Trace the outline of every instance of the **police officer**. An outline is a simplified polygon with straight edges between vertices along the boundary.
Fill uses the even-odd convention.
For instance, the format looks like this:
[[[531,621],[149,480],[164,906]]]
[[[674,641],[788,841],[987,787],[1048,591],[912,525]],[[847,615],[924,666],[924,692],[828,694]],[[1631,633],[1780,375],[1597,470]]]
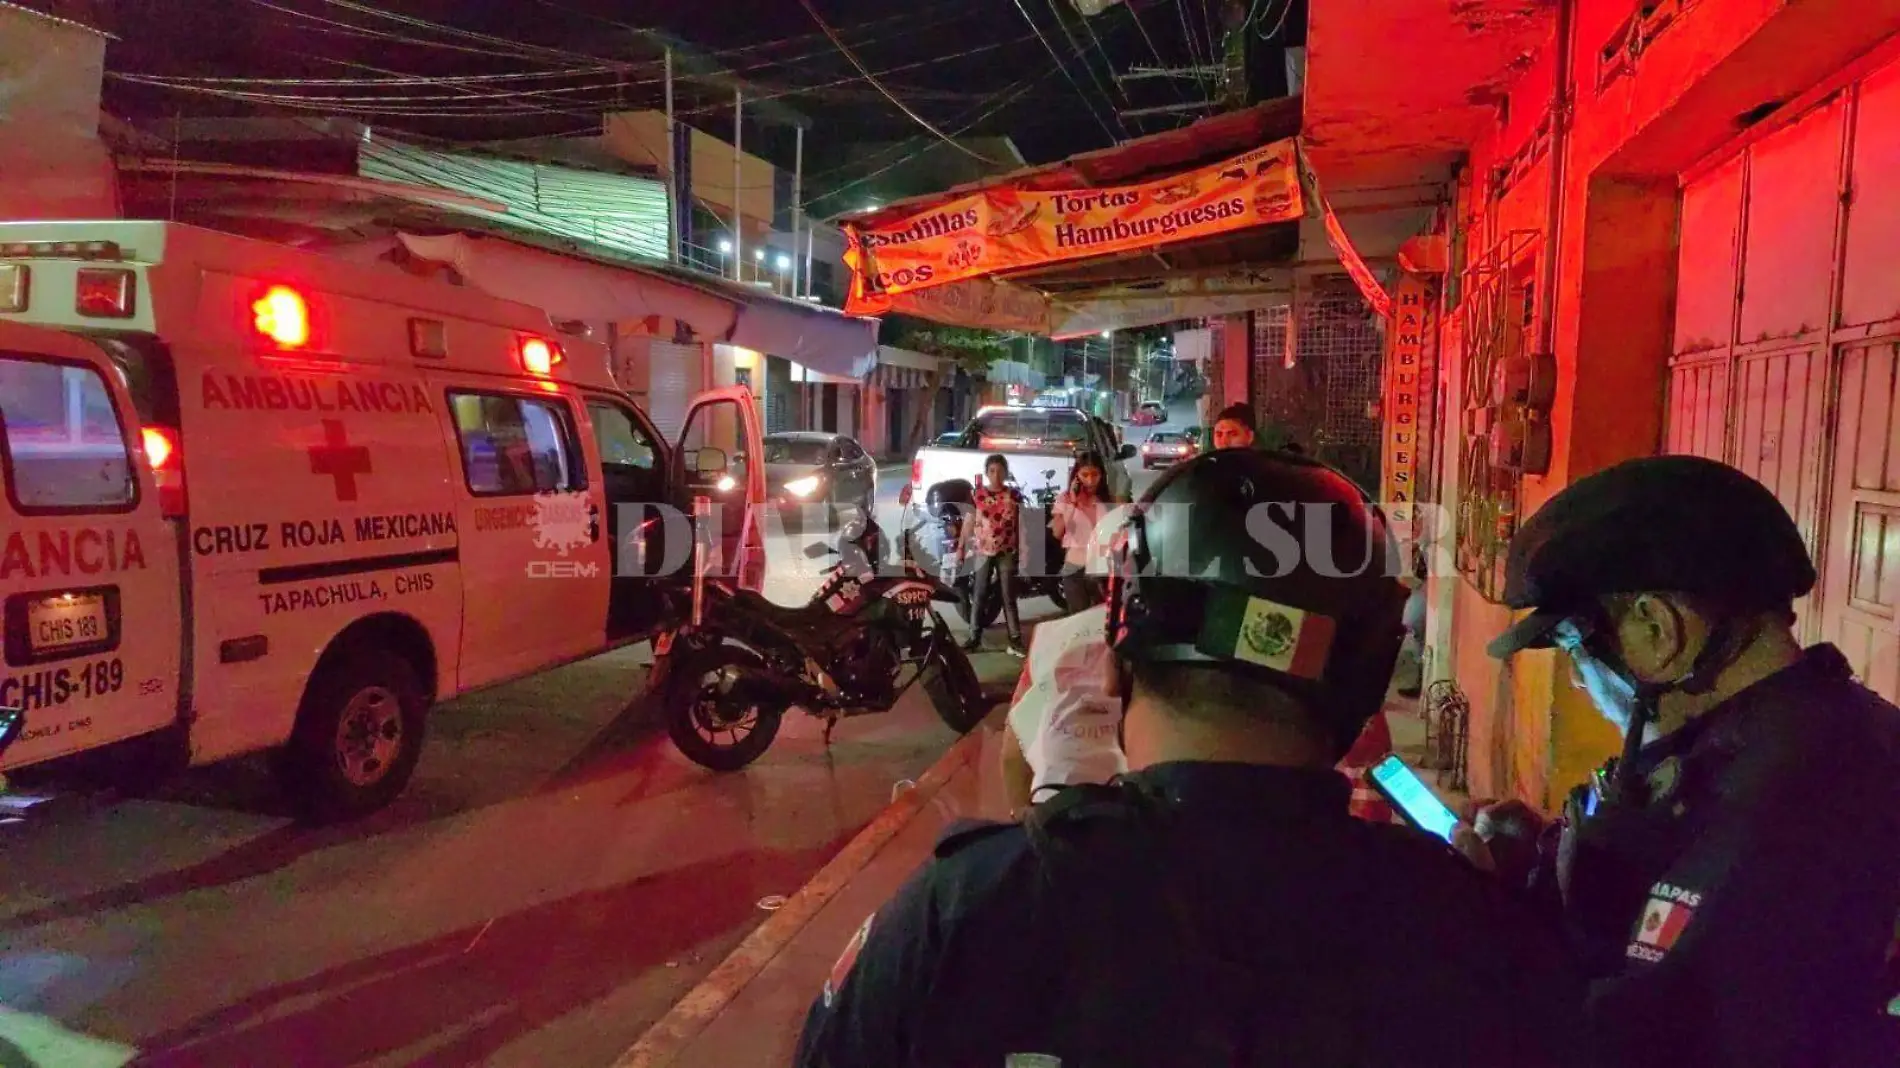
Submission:
[[[1105,786],[1070,786],[1016,824],[984,824],[948,834],[927,864],[858,932],[810,1013],[795,1062],[808,1068],[1012,1065],[1066,1068],[1287,1065],[1512,1066],[1568,1063],[1583,994],[1556,937],[1510,894],[1439,841],[1409,828],[1365,823],[1348,815],[1349,783],[1332,768],[1382,702],[1399,644],[1405,590],[1384,567],[1393,554],[1385,520],[1344,476],[1309,459],[1231,449],[1202,456],[1163,475],[1133,512],[1111,573],[1105,628],[1118,660],[1113,688],[1125,707],[1124,744],[1133,773]]]
[[[1766,487],[1731,467],[1690,456],[1633,460],[1578,481],[1551,499],[1514,537],[1507,558],[1505,602],[1534,611],[1490,645],[1495,656],[1554,645],[1567,651],[1575,681],[1625,736],[1623,754],[1570,794],[1562,823],[1544,829],[1542,853],[1523,844],[1540,830],[1535,816],[1518,804],[1481,813],[1494,850],[1461,833],[1457,840],[1483,865],[1510,853],[1529,859],[1528,888],[1563,914],[1594,980],[1589,1005],[1592,1025],[1617,1065],[1900,1065],[1883,1012],[1891,991],[1881,974],[1900,908],[1900,711],[1856,682],[1833,646],[1799,647],[1792,604],[1814,587],[1816,573],[1795,522]],[[1513,882],[1527,865],[1505,864]]]

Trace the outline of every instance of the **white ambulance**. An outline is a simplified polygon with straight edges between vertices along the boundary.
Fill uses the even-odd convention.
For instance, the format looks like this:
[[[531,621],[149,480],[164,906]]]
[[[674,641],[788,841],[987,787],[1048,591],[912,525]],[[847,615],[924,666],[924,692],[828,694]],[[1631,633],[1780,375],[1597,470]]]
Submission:
[[[729,389],[695,399],[681,446],[667,443],[610,377],[604,349],[556,330],[544,312],[452,285],[172,223],[0,223],[0,610],[5,618],[0,707],[24,708],[28,726],[0,769],[131,749],[143,761],[200,764],[267,749],[297,806],[314,820],[347,818],[379,808],[400,792],[417,761],[431,703],[647,638],[659,624],[672,581],[648,576],[680,558],[681,527],[660,512],[706,494],[739,504],[764,498],[758,419],[747,393]],[[624,504],[647,516],[623,531]]]

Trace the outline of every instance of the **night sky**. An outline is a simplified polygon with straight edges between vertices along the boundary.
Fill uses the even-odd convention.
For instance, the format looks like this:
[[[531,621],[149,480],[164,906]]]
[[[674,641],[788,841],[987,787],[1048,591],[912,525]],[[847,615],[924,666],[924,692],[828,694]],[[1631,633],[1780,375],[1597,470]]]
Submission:
[[[203,89],[286,96],[274,103],[109,80],[107,107],[140,120],[222,114],[346,115],[381,127],[465,143],[597,129],[599,109],[659,105],[663,97],[657,45],[639,29],[656,29],[707,51],[707,67],[740,71],[748,86],[810,120],[807,147],[820,159],[848,144],[932,137],[859,77],[797,0],[290,0],[108,0],[103,20],[120,39],[107,55],[112,72],[179,79],[477,78],[389,86],[194,82]],[[954,133],[1009,135],[1033,164],[1104,146],[1120,137],[1171,129],[1186,120],[1170,117],[1118,120],[1113,112],[1200,98],[1192,82],[1160,79],[1116,87],[1110,69],[1208,60],[1220,39],[1221,0],[1136,0],[1083,22],[1066,0],[813,0],[819,11],[902,101],[939,128]],[[731,135],[730,87],[690,78],[676,82],[677,104],[688,121],[725,138]],[[1278,78],[1279,48],[1304,22],[1303,1],[1250,0],[1261,34],[1280,25],[1260,66]],[[789,166],[789,115],[760,109],[746,145]],[[427,23],[495,38],[463,37]],[[27,0],[43,8],[62,0]]]

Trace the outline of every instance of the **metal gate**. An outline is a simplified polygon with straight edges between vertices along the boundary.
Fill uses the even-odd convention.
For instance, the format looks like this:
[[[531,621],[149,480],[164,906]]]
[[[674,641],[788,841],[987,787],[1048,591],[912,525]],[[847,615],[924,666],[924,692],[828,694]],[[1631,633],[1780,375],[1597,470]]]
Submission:
[[[1868,685],[1890,699],[1900,699],[1900,431],[1896,420],[1895,350],[1900,343],[1900,288],[1890,267],[1900,222],[1900,65],[1851,86],[1683,185],[1675,340],[1670,368],[1666,451],[1722,458],[1770,486],[1798,523],[1822,573],[1816,591],[1797,605],[1804,639],[1836,642]]]
[[[692,397],[703,389],[703,346],[694,344],[679,344],[655,340],[648,343],[648,412],[661,434],[668,440],[677,440],[683,429],[688,405]]]

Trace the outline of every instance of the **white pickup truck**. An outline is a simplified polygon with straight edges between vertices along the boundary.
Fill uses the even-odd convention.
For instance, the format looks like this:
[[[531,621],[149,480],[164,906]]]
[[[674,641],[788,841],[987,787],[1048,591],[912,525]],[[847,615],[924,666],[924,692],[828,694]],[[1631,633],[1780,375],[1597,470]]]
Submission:
[[[982,409],[953,445],[934,444],[919,449],[913,458],[908,500],[921,505],[927,488],[950,479],[964,479],[975,485],[981,481],[986,457],[1001,453],[1009,463],[1011,477],[1026,495],[1052,484],[1059,490],[1065,487],[1077,453],[1088,448],[1098,451],[1106,462],[1109,485],[1117,499],[1128,499],[1132,480],[1122,461],[1136,456],[1135,446],[1122,444],[1119,432],[1110,423],[1076,408],[1011,407],[995,406]]]

